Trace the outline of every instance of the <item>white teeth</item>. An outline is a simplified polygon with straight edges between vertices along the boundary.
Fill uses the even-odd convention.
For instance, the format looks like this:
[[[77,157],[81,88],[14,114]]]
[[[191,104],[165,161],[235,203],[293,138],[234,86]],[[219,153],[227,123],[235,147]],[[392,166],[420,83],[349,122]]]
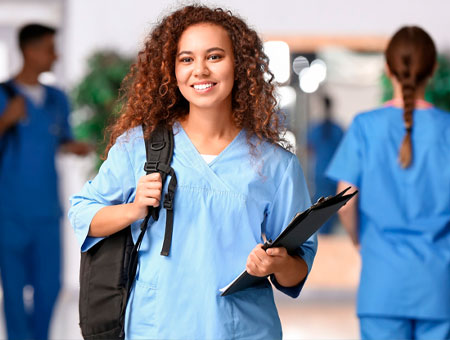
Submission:
[[[193,85],[194,89],[199,90],[204,90],[212,87],[214,85],[211,83],[206,83],[208,84]]]

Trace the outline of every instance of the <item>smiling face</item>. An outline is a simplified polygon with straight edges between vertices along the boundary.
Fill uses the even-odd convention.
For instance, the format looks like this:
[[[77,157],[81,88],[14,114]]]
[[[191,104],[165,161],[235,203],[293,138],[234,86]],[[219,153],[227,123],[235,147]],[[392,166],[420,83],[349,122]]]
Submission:
[[[205,23],[190,26],[184,31],[179,40],[175,65],[175,72],[178,86],[180,91],[190,105],[190,110],[195,109],[216,109],[231,110],[231,94],[234,82],[234,57],[232,43],[225,29],[217,25]]]

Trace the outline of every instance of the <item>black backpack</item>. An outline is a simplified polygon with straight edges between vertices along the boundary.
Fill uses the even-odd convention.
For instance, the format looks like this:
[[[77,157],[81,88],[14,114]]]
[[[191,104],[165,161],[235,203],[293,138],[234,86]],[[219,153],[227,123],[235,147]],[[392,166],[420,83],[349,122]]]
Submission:
[[[81,254],[79,313],[81,330],[83,338],[87,340],[104,339],[124,339],[124,330],[125,312],[128,299],[136,273],[138,261],[138,252],[150,218],[157,220],[159,216],[159,208],[149,207],[148,213],[141,225],[141,232],[135,244],[133,242],[130,226],[104,239],[87,251]],[[144,167],[146,173],[160,172],[163,184],[168,174],[171,176],[167,192],[164,196],[163,205],[167,212],[165,235],[161,255],[168,256],[170,250],[173,226],[173,202],[177,181],[174,171],[170,166],[173,153],[174,141],[172,130],[162,126],[158,126],[151,135],[149,140],[145,140],[147,160]]]

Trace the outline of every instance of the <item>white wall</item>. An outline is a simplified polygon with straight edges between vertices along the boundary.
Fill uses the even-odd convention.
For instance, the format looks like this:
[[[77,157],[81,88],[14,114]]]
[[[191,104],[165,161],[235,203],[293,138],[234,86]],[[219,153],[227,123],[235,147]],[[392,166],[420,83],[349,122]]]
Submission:
[[[374,1],[352,0],[341,1],[331,0],[232,0],[208,1],[202,3],[223,6],[233,10],[244,18],[260,33],[315,34],[346,35],[371,34],[388,36],[401,26],[407,24],[417,24],[426,29],[434,38],[440,50],[450,50],[450,24],[448,18],[450,11],[450,0],[382,0]],[[73,83],[82,76],[85,69],[85,58],[95,50],[101,48],[113,48],[126,53],[134,54],[155,21],[160,17],[162,12],[166,13],[178,5],[181,1],[161,0],[157,1],[145,0],[66,0],[66,44],[64,52],[65,56],[66,74],[69,83]]]

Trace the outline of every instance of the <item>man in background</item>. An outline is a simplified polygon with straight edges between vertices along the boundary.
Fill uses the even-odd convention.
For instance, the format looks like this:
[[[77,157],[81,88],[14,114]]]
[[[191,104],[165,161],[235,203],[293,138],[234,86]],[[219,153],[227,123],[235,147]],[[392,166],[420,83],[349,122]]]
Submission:
[[[0,260],[0,267],[4,298],[4,307],[8,338],[12,340],[29,339],[48,339],[48,331],[52,313],[61,284],[61,269],[60,220],[62,212],[58,197],[57,176],[55,165],[55,156],[58,151],[69,152],[81,155],[87,154],[91,149],[87,144],[74,141],[68,124],[69,104],[66,95],[59,89],[41,84],[38,80],[39,75],[50,70],[57,58],[54,39],[57,31],[53,28],[37,24],[25,25],[20,31],[18,39],[23,59],[22,69],[14,78],[0,85]],[[33,295],[32,303],[24,303],[24,286],[32,286]]]

